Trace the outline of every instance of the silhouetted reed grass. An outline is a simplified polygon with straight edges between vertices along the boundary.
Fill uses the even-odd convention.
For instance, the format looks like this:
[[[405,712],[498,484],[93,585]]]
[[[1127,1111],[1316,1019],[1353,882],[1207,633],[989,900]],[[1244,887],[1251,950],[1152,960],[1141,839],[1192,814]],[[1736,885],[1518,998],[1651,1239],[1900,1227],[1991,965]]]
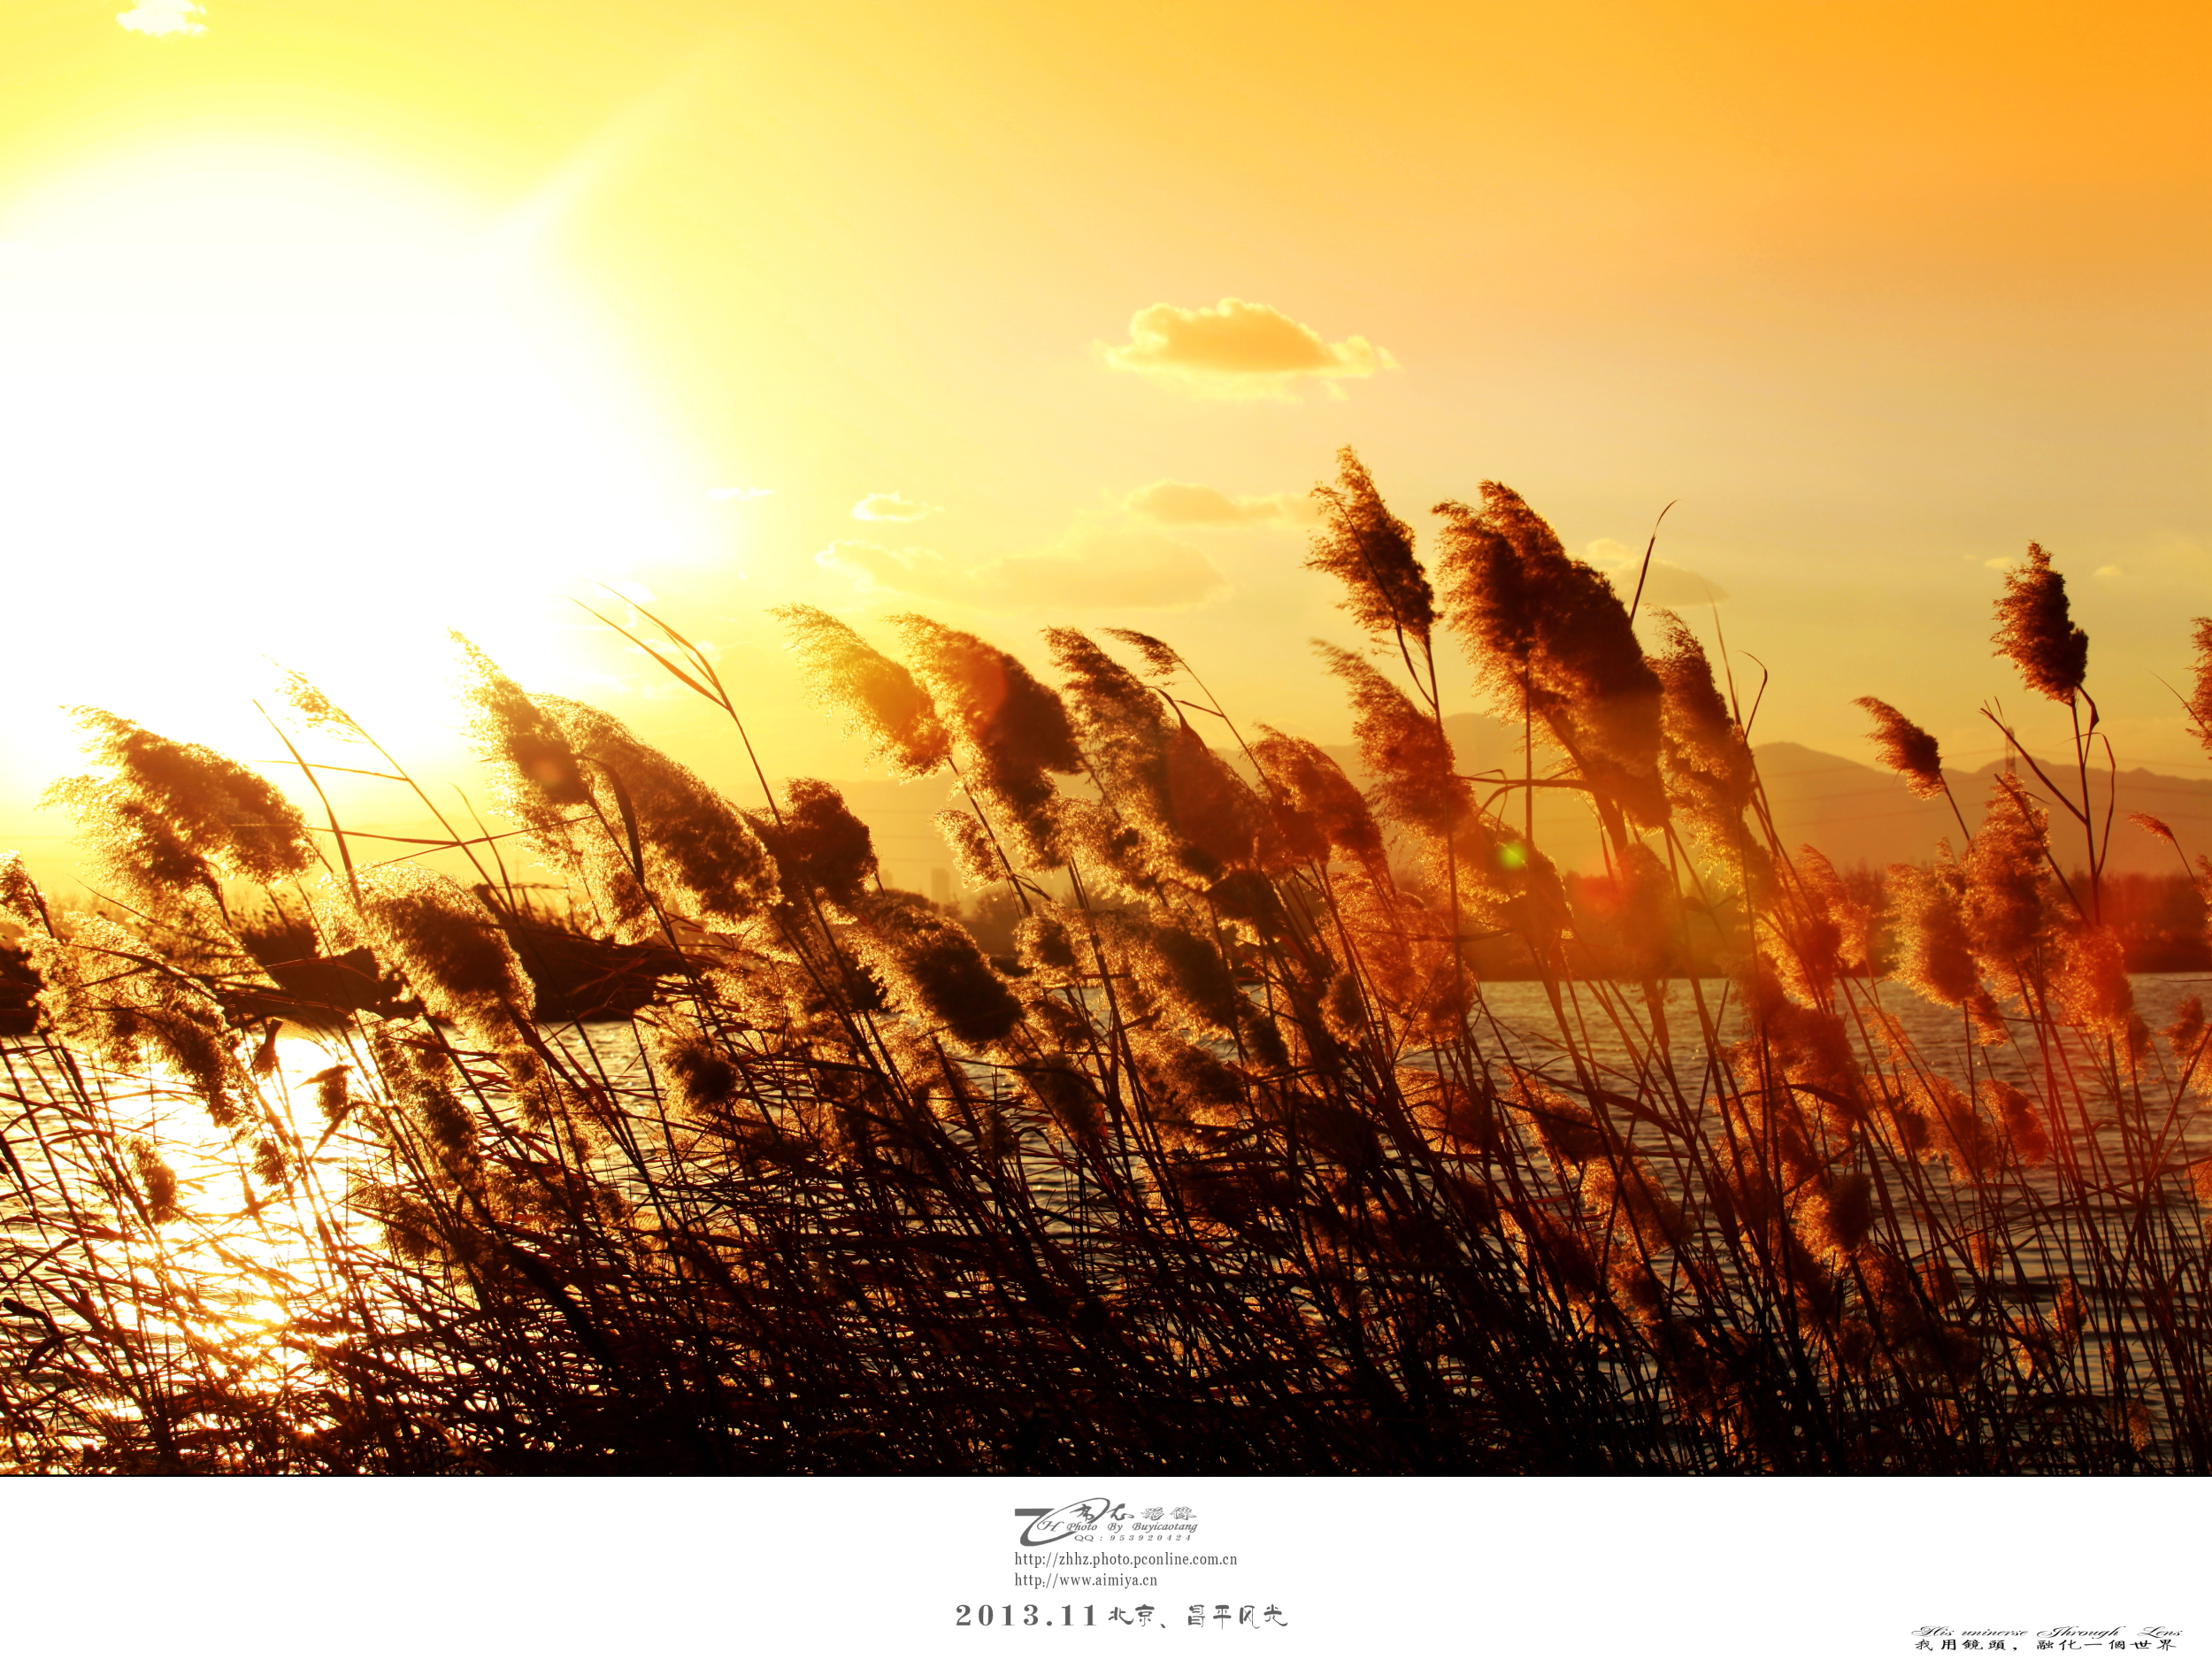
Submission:
[[[947,780],[946,831],[994,949],[932,904],[881,886],[869,834],[830,784],[799,779],[749,811],[595,709],[524,690],[467,647],[472,731],[503,811],[559,889],[518,886],[514,842],[453,831],[476,882],[365,858],[321,803],[319,745],[358,757],[370,735],[296,676],[284,732],[320,829],[255,772],[98,711],[85,716],[96,772],[57,787],[101,862],[106,913],[58,910],[13,861],[0,892],[38,988],[36,1031],[6,1039],[0,1414],[19,1470],[412,1472],[1142,1470],[1285,1472],[2205,1472],[2205,1018],[2195,998],[2154,1035],[2124,973],[2097,779],[2110,765],[2061,580],[2039,549],[2006,580],[1998,649],[2074,719],[2071,772],[2001,776],[1979,832],[1875,886],[1777,842],[1735,698],[1686,626],[1662,611],[1647,653],[1616,595],[1510,490],[1443,505],[1434,575],[1348,451],[1314,545],[1370,649],[1322,648],[1351,703],[1366,788],[1312,742],[1231,719],[1170,645],[1143,634],[1047,631],[1052,683],[996,646],[920,617],[895,619],[895,656],[817,610],[784,611],[801,680],[900,774]],[[1441,632],[1523,735],[1518,772],[1463,776],[1444,738]],[[1537,789],[1575,791],[1602,826],[1605,872],[1563,876],[1529,834]],[[1920,795],[1947,792],[1936,742],[1893,708],[1866,698],[1884,755]],[[649,617],[631,637],[736,719],[708,656]],[[1508,955],[1545,1015],[1541,1044],[1505,1017],[1492,972]],[[371,769],[430,804],[396,761]]]

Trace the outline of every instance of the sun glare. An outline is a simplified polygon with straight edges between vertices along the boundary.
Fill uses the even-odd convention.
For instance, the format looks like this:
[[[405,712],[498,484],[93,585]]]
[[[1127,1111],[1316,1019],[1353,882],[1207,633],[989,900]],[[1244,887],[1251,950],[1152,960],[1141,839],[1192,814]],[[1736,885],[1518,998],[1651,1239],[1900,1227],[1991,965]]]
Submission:
[[[341,165],[283,156],[215,152],[120,165],[65,182],[0,209],[0,531],[9,554],[12,638],[1,671],[12,708],[44,712],[79,700],[111,704],[152,724],[234,712],[262,654],[275,657],[408,724],[445,725],[443,630],[551,616],[553,598],[587,577],[618,578],[682,552],[693,533],[671,447],[549,273],[518,263],[493,229],[426,193]],[[50,770],[67,727],[58,717],[7,739],[6,772]]]

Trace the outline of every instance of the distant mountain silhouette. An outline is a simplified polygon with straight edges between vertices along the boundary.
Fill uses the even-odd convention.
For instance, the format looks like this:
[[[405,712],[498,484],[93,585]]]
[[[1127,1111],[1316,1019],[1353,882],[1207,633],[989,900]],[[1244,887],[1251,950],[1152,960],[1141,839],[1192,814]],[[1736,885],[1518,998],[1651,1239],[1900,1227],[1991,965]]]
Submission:
[[[1947,802],[1919,800],[1892,773],[1789,742],[1754,746],[1778,832],[1788,848],[1809,842],[1839,868],[1927,861],[1947,836],[1956,847],[1960,831]],[[2118,772],[2108,872],[2178,875],[2182,868],[2171,847],[2129,822],[2130,813],[2147,812],[2167,822],[2189,854],[2212,854],[2212,780],[2192,780],[2138,768]],[[1595,870],[1603,865],[1594,821],[1574,791],[1541,791],[1533,819],[1536,842],[1563,868]],[[1446,717],[1446,729],[1463,772],[1474,776],[1519,776],[1522,734],[1488,716],[1463,712]],[[2085,862],[2081,827],[2021,763],[2016,770],[2050,815],[2052,841],[2062,865]],[[2002,762],[1993,762],[1973,772],[1950,772],[1951,788],[1970,827],[1979,823]],[[1354,744],[1324,746],[1358,780],[1367,778]],[[2101,834],[2112,779],[2092,772]],[[1521,824],[1524,802],[1517,790],[1496,803],[1509,823]],[[2063,785],[2070,780],[2071,768],[2037,757],[2045,772]]]
[[[1777,742],[1755,750],[1778,830],[1788,846],[1810,842],[1839,866],[1925,861],[1947,834],[1955,846],[1960,829],[1946,801],[1921,802],[1893,774],[1795,744]],[[2107,870],[2112,873],[2179,874],[2183,867],[2172,847],[2130,822],[2131,813],[2148,813],[2168,823],[2185,850],[2212,854],[2212,780],[2192,780],[2138,768],[2090,776],[2093,812],[2101,839],[2108,811],[2112,827]],[[2087,863],[2082,828],[2023,761],[2013,768],[2030,795],[2046,806],[2057,862],[2068,868]],[[2004,762],[1995,760],[1975,771],[1950,772],[1951,788],[1969,826],[1978,826]],[[2071,766],[2037,757],[2041,770],[2062,787],[2073,783]]]
[[[1920,802],[1893,773],[1795,743],[1780,742],[1755,746],[1778,831],[1787,847],[1813,844],[1841,869],[1928,861],[1946,836],[1956,846],[1960,829],[1945,801]],[[871,826],[887,879],[899,886],[933,895],[938,871],[956,895],[961,891],[933,816],[947,805],[965,805],[950,780],[941,777],[906,784],[878,779],[838,781],[852,810]],[[2127,822],[2130,812],[2148,812],[2169,823],[2189,852],[2212,854],[2212,783],[2135,769],[2120,772],[2110,872],[2178,874],[2182,867],[2170,847]],[[1540,791],[1533,825],[1538,844],[1564,869],[1600,870],[1603,865],[1595,823],[1576,791]],[[1448,715],[1445,726],[1463,772],[1499,780],[1521,772],[1521,733],[1484,714]],[[1970,826],[1980,822],[2000,763],[1950,773],[1953,789]],[[2051,834],[2062,864],[2070,867],[2083,861],[2080,827],[2061,809],[2050,804]],[[1363,787],[1371,781],[1352,743],[1323,746]],[[1484,795],[1514,825],[1522,823],[1523,798],[1516,792]],[[2039,799],[2046,794],[2024,765],[2019,771]],[[2107,780],[2093,774],[2101,814]],[[755,805],[752,791],[732,791],[741,805]],[[1225,751],[1224,757],[1249,775],[1241,757]],[[2044,769],[2063,782],[2068,775],[2047,761]]]
[[[1889,772],[1792,742],[1773,742],[1755,749],[1778,830],[1788,848],[1809,842],[1840,868],[1927,861],[1947,834],[1955,845],[1959,830],[1947,803],[1919,802]],[[854,812],[870,826],[887,882],[934,897],[963,898],[964,892],[933,817],[946,807],[966,805],[955,782],[942,775],[904,784],[879,778],[835,780]],[[2110,872],[2178,875],[2182,866],[2169,846],[2127,822],[2131,812],[2148,812],[2169,823],[2191,855],[2212,855],[2212,779],[2201,781],[2133,768],[2119,773]],[[1463,772],[1494,782],[1482,794],[1511,824],[1522,823],[1522,795],[1498,787],[1521,771],[1521,733],[1486,715],[1448,715],[1445,726]],[[1563,869],[1596,871],[1604,867],[1594,820],[1576,791],[1540,791],[1533,826],[1538,843]],[[1949,774],[1969,825],[1979,823],[1998,764]],[[17,836],[16,841],[54,866],[50,878],[72,891],[75,844],[70,838]],[[2062,810],[2050,811],[2053,841],[2068,869],[2083,862],[2081,830]],[[427,839],[442,834],[435,823],[391,821],[349,826],[365,839],[376,832]],[[1354,744],[1323,746],[1363,787],[1371,782]],[[728,780],[730,799],[744,808],[758,809],[758,796],[749,780]],[[5,972],[0,966],[0,1029],[4,1029]],[[1249,776],[1243,757],[1225,749],[1224,758]],[[468,880],[474,873],[455,860],[450,873]],[[1063,780],[1071,795],[1087,793],[1080,780]],[[2102,811],[2106,780],[2093,776]],[[2023,766],[2032,794],[2045,794]],[[2044,769],[2062,781],[2066,775],[2047,762]]]

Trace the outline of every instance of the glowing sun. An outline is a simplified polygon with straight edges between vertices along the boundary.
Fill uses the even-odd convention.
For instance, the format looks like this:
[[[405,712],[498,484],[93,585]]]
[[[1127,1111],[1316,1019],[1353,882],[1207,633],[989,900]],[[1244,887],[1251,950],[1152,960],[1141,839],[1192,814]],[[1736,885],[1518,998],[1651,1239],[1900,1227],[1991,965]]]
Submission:
[[[209,150],[121,163],[65,181],[0,210],[0,525],[14,626],[0,665],[0,695],[38,721],[62,703],[96,701],[150,723],[236,701],[266,653],[443,726],[443,628],[545,615],[551,597],[586,575],[616,577],[679,551],[690,534],[672,447],[554,281],[512,243],[427,193],[340,163],[288,152]],[[65,729],[57,718],[52,738],[14,736],[6,770],[50,765]]]

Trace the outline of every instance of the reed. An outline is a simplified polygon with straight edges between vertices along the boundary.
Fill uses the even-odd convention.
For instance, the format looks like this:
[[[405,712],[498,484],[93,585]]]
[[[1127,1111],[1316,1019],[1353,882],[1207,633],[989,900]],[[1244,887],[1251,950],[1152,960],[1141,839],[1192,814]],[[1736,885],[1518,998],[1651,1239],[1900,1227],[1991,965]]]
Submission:
[[[1312,743],[1232,718],[1171,645],[1142,634],[1048,631],[1045,672],[928,619],[897,619],[892,651],[816,610],[787,611],[797,676],[902,774],[946,781],[946,827],[993,949],[931,904],[881,887],[869,833],[830,784],[798,779],[749,809],[592,708],[523,689],[470,648],[469,719],[505,815],[563,886],[550,901],[512,882],[512,842],[453,833],[478,881],[371,862],[245,767],[101,711],[86,716],[96,772],[58,788],[104,863],[106,914],[59,908],[12,861],[0,895],[38,996],[34,1030],[0,1040],[7,1218],[0,1231],[0,1421],[17,1470],[442,1473],[559,1472],[2121,1472],[2207,1471],[2205,1017],[2193,998],[2157,1035],[2135,1005],[2117,926],[2150,902],[2106,876],[2105,743],[2061,578],[2038,548],[1999,600],[1999,652],[2073,718],[2069,765],[2001,778],[1979,832],[1877,885],[1777,841],[1738,708],[1692,634],[1662,612],[1649,653],[1614,592],[1502,486],[1442,508],[1432,569],[1348,450],[1313,552],[1375,651],[1323,650],[1352,703],[1367,788]],[[1448,638],[1525,738],[1517,772],[1462,776],[1443,734]],[[1605,874],[1563,876],[1530,834],[1537,789],[1578,793],[1603,827]],[[1947,793],[1936,743],[1893,707],[1867,698],[1883,753],[1920,795]],[[317,744],[370,738],[303,681],[286,738],[311,795]],[[654,654],[736,719],[709,659],[658,623]],[[1501,953],[1516,964],[1534,1021],[1506,1008]]]

